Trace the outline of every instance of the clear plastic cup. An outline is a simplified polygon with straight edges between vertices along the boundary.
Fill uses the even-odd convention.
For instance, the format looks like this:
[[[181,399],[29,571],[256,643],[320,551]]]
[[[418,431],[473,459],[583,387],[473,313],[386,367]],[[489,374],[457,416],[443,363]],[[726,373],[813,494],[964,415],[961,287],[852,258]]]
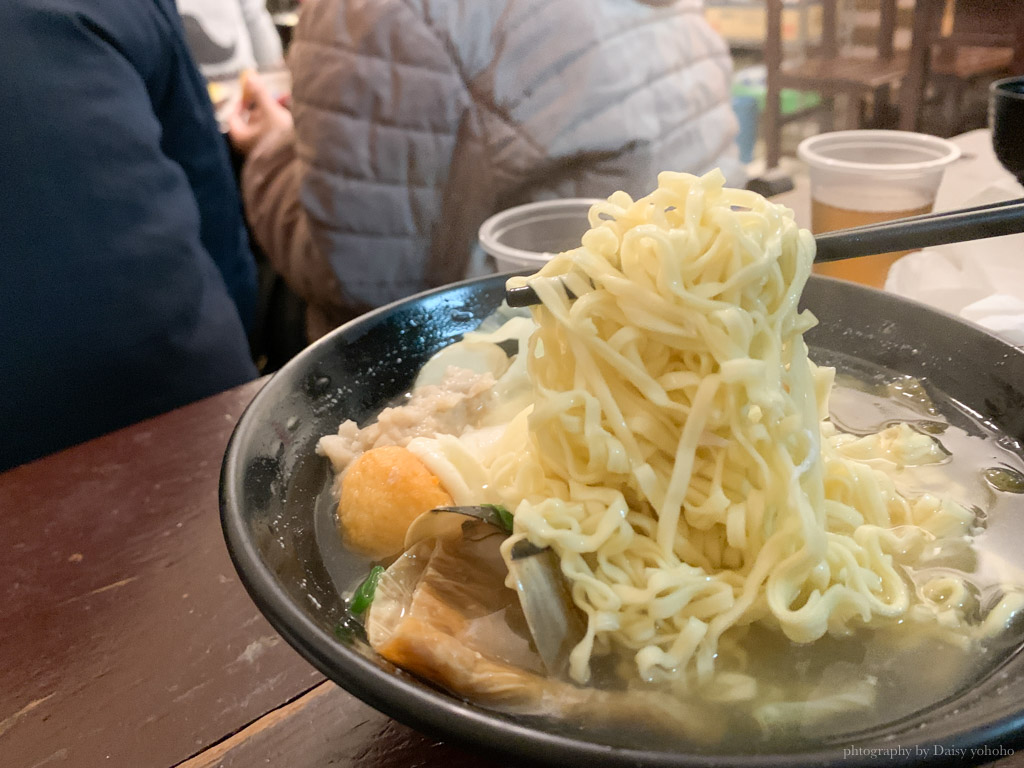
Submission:
[[[589,229],[588,213],[591,206],[601,200],[589,198],[569,198],[531,203],[504,210],[490,217],[481,225],[478,235],[481,248],[494,259],[498,272],[536,270],[558,253],[579,247],[582,236]]]
[[[945,168],[960,156],[960,148],[945,139],[911,132],[883,130],[854,130],[825,133],[805,139],[798,147],[798,155],[809,167],[812,204],[811,217],[813,232],[819,233],[891,220],[931,212]],[[883,286],[890,267],[905,251],[816,265],[816,272],[879,287]]]

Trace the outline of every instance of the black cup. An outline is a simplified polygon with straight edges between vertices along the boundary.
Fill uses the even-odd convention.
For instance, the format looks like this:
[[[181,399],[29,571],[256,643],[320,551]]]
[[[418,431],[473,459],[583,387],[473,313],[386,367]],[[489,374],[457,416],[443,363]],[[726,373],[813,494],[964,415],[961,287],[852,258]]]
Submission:
[[[994,152],[1003,166],[1024,185],[1024,77],[1018,76],[1003,79],[993,82],[990,87],[989,110],[989,124],[991,129]]]

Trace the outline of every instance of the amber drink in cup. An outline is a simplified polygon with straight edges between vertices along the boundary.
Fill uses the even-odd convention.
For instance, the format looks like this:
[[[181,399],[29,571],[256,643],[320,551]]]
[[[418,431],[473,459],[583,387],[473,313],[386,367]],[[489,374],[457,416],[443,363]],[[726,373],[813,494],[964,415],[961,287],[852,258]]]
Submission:
[[[798,155],[809,167],[812,204],[811,216],[812,230],[816,234],[918,215],[931,212],[945,167],[959,157],[959,147],[941,138],[911,132],[879,130],[857,130],[826,133],[806,139],[799,145]],[[892,264],[907,252],[903,251],[815,265],[816,272],[881,288]]]

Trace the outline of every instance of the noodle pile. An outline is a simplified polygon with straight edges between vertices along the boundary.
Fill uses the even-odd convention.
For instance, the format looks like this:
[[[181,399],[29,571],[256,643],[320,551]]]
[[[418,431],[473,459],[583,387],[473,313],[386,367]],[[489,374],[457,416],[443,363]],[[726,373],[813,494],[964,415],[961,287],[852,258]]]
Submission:
[[[942,461],[945,455],[935,442],[903,425],[862,439],[837,433],[825,418],[833,371],[812,364],[802,335],[817,321],[796,307],[814,261],[814,239],[796,226],[790,211],[748,191],[725,189],[719,171],[702,177],[663,172],[656,192],[636,201],[621,191],[594,207],[581,247],[554,257],[529,283],[543,302],[532,311],[539,328],[530,338],[527,363],[534,396],[523,447],[490,466],[491,487],[514,512],[515,531],[504,552],[521,537],[556,550],[576,603],[587,615],[587,633],[571,655],[570,675],[580,683],[590,678],[592,656],[627,648],[642,679],[704,685],[714,678],[719,655],[731,652],[730,631],[759,621],[777,627],[796,643],[908,619],[967,635],[969,607],[962,582],[914,584],[903,575],[930,541],[968,534],[974,516],[960,506],[928,495],[906,500],[870,458],[908,465]]]

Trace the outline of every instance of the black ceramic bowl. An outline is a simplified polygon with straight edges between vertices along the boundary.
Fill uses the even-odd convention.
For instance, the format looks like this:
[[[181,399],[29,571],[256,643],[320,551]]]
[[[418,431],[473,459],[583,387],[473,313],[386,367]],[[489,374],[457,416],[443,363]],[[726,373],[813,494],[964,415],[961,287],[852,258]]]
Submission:
[[[992,134],[993,149],[1000,163],[1022,183],[1024,183],[1024,75],[999,80],[991,84],[989,95],[989,124]]]
[[[707,754],[660,751],[631,741],[627,733],[617,746],[596,740],[584,730],[557,732],[468,704],[390,666],[356,636],[336,631],[345,614],[328,569],[337,577],[337,563],[326,564],[314,519],[316,499],[329,482],[329,464],[313,452],[318,437],[333,432],[344,418],[365,420],[410,386],[419,367],[429,356],[475,326],[500,303],[506,277],[497,276],[448,287],[388,306],[349,323],[305,350],[271,379],[245,411],[231,439],[223,465],[220,502],[223,526],[230,554],[251,597],[282,636],[324,674],[372,706],[409,725],[439,737],[466,743],[501,755],[556,765],[624,766],[809,766],[987,762],[994,759],[991,749],[1012,749],[1024,741],[1024,655],[1016,654],[966,693],[885,728],[811,745],[789,754],[752,753],[746,744],[726,744]],[[882,292],[831,279],[813,277],[803,299],[821,322],[808,336],[814,357],[856,360],[922,378],[1016,439],[1024,438],[1024,352],[950,316]],[[351,578],[366,570],[365,562],[351,557]]]

